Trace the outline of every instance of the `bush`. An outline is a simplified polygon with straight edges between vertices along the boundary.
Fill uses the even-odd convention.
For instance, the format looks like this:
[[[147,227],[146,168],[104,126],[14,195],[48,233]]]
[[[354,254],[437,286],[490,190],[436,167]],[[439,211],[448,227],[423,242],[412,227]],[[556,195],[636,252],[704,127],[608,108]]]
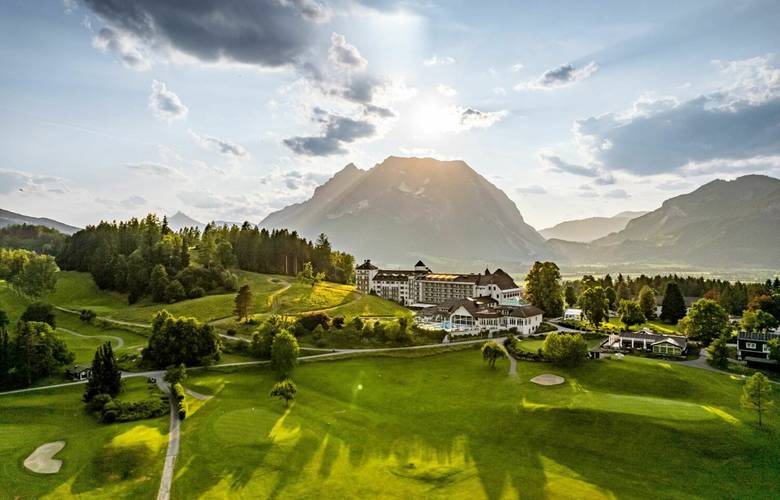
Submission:
[[[550,332],[557,331],[557,327],[556,326],[552,324],[547,322],[543,322],[539,327],[536,332],[537,334]]]
[[[188,299],[196,299],[205,296],[205,290],[201,287],[197,286],[192,288],[191,288],[187,294]]]
[[[345,321],[343,316],[337,316],[332,319],[332,326],[337,329],[341,329],[344,327]]]
[[[572,366],[580,363],[588,358],[588,351],[587,344],[584,339],[580,334],[548,334],[545,340],[542,349],[544,357],[557,364]]]
[[[179,383],[177,383],[172,386],[172,393],[175,398],[180,402],[183,401],[185,396],[185,392],[183,386]]]
[[[188,409],[187,403],[182,400],[178,402],[177,408],[178,418],[183,421],[186,417]]]
[[[122,422],[126,422],[158,417],[167,413],[169,406],[167,400],[151,399],[126,403],[116,400],[106,403],[102,410],[101,421],[105,423]]]
[[[186,298],[186,294],[184,286],[177,280],[173,280],[166,286],[165,291],[165,301],[168,303],[172,303],[180,301]]]
[[[29,322],[39,322],[46,323],[53,328],[56,328],[56,321],[54,307],[50,304],[38,301],[29,304],[19,319],[22,321]]]
[[[299,325],[309,332],[314,331],[317,326],[322,326],[322,328],[327,330],[330,325],[330,317],[325,313],[314,313],[300,316],[297,321]]]
[[[97,394],[86,405],[87,411],[92,413],[97,412],[102,412],[107,404],[112,402],[112,397],[108,394]]]
[[[83,309],[80,313],[79,318],[80,316],[80,320],[86,323],[92,323],[97,316],[97,314],[93,311],[89,309]]]

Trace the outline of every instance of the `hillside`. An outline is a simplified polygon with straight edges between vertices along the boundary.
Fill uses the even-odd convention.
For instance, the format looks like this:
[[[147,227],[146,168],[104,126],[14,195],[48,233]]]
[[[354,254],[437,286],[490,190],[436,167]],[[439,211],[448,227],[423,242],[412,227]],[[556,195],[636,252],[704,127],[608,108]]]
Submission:
[[[738,268],[777,268],[780,264],[780,179],[760,175],[747,175],[731,181],[715,180],[690,193],[666,200],[659,209],[630,221],[625,229],[587,244],[550,240],[552,246],[566,255],[574,264],[623,263],[637,262],[680,263],[700,266]]]
[[[61,232],[65,234],[72,234],[81,229],[52,219],[39,217],[33,217],[12,212],[4,209],[0,209],[0,227],[4,227],[21,224],[38,225],[44,226]]]
[[[540,230],[540,234],[547,239],[559,239],[569,241],[586,243],[606,236],[612,233],[623,230],[631,220],[646,214],[648,212],[638,211],[626,211],[618,214],[612,217],[592,217],[562,222],[552,227]]]
[[[518,264],[549,256],[550,252],[542,236],[524,221],[515,204],[500,190],[462,161],[440,161],[428,158],[410,158],[390,157],[366,172],[350,164],[316,189],[311,199],[271,214],[260,223],[261,227],[295,229],[308,238],[315,238],[321,231],[328,235],[333,246],[351,252],[357,259],[370,258],[385,265],[409,265],[421,257],[441,270],[464,266],[474,267],[477,262]]]
[[[198,221],[188,216],[181,211],[177,211],[173,216],[168,217],[168,226],[174,231],[178,231],[181,229],[189,227],[193,227],[197,228],[201,230],[205,228],[206,224]]]

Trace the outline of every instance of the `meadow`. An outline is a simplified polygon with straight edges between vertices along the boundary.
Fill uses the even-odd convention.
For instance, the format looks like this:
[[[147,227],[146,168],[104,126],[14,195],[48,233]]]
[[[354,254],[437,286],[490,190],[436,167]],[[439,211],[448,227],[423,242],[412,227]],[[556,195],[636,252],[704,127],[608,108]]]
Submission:
[[[270,371],[261,367],[238,370],[215,369],[191,374],[186,386],[212,396],[185,421],[173,497],[188,498],[329,497],[471,498],[548,497],[585,498],[765,498],[780,495],[776,464],[780,462],[780,412],[775,408],[764,431],[755,427],[755,415],[740,408],[739,398],[743,382],[735,377],[642,358],[592,361],[579,368],[559,369],[543,363],[519,362],[516,377],[508,376],[506,360],[490,371],[475,350],[412,359],[366,358],[303,364],[294,375],[300,395],[289,409],[267,395],[275,379]],[[566,384],[555,387],[536,386],[528,381],[534,376],[548,371],[566,377]]]

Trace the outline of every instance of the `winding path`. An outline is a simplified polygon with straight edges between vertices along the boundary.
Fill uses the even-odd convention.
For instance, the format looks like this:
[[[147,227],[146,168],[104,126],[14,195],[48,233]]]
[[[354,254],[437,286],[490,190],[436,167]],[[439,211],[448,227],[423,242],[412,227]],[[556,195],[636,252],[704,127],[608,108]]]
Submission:
[[[169,440],[164,465],[157,497],[158,500],[169,500],[171,487],[175,469],[175,463],[179,452],[180,434],[180,421],[178,417],[178,409],[173,396],[170,391],[170,387],[163,381],[162,376],[155,379],[157,384],[162,392],[169,395],[170,415]]]
[[[58,327],[57,330],[62,331],[71,335],[76,336],[82,338],[107,338],[115,341],[115,345],[113,347],[114,350],[118,350],[124,348],[124,340],[120,337],[108,335],[98,334],[100,335],[87,335],[81,334],[69,329],[61,327]]]

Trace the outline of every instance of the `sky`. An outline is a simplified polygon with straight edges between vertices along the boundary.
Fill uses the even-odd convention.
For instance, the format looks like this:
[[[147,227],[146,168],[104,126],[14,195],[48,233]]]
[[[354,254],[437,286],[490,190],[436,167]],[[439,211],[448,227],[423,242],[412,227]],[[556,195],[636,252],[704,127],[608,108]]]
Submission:
[[[82,226],[99,221],[181,211],[199,220],[260,221],[266,214],[310,197],[316,187],[350,162],[366,170],[392,155],[461,159],[508,194],[528,222],[539,230],[566,219],[612,215],[625,210],[654,210],[665,200],[717,178],[730,179],[749,173],[780,174],[780,2],[768,0],[694,1],[463,1],[189,0],[1,0],[0,13],[0,208]]]

